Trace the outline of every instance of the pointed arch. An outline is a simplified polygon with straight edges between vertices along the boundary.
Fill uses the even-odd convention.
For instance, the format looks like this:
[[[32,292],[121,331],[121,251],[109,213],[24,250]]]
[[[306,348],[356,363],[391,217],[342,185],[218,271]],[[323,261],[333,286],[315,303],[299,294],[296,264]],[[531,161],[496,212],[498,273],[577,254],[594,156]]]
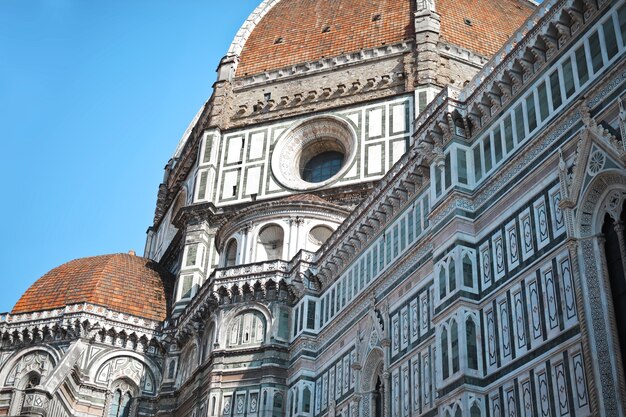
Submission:
[[[442,375],[443,379],[447,379],[450,373],[449,364],[449,359],[448,336],[448,329],[443,325],[440,334],[440,349],[441,355]]]
[[[456,290],[456,267],[455,258],[456,257],[452,256],[449,259],[448,270],[448,274],[449,286],[448,290],[450,293]]]
[[[462,256],[462,261],[463,281],[463,285],[470,288],[474,288],[473,264],[472,260],[468,252],[464,252]]]
[[[466,346],[467,364],[468,368],[474,370],[478,370],[478,357],[477,340],[477,336],[476,325],[474,321],[471,317],[467,317],[465,325],[466,329]]]
[[[439,298],[440,300],[446,297],[446,273],[445,269],[442,265],[439,270],[438,278],[439,288]]]
[[[456,320],[452,320],[450,328],[451,349],[452,369],[452,374],[456,373],[460,370],[459,357],[459,347],[458,326]]]

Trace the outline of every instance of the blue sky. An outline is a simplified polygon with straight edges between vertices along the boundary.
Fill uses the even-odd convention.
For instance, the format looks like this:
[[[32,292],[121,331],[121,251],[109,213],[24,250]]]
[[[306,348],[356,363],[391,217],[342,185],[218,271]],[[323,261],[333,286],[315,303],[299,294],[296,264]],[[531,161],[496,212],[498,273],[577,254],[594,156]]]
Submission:
[[[210,95],[217,65],[238,29],[260,0],[237,0],[226,2],[211,0],[141,0],[125,1],[41,0],[0,0],[0,153],[4,170],[0,202],[1,233],[0,248],[0,311],[10,311],[21,294],[39,277],[51,269],[74,258],[133,250],[142,255],[146,230],[152,221],[158,185],[162,179],[163,167],[173,152],[181,135],[199,108]]]

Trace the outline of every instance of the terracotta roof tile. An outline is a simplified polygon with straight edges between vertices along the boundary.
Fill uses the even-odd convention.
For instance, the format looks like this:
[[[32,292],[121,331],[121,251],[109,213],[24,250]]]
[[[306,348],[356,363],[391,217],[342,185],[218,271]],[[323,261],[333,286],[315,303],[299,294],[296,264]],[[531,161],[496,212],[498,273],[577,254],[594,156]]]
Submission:
[[[53,269],[35,282],[18,301],[13,309],[14,314],[61,308],[67,305],[87,302],[103,306],[119,312],[154,320],[165,320],[168,310],[168,298],[175,278],[155,262],[148,259],[128,254],[113,254],[108,255],[76,259]]]
[[[395,43],[414,38],[414,25],[413,21],[415,0],[281,0],[261,19],[244,45],[237,70],[237,76],[251,75],[296,64]],[[436,8],[441,17],[441,36],[443,40],[466,48],[485,56],[490,56],[497,51],[533,11],[535,6],[527,0],[436,0]],[[466,25],[466,18],[472,24]],[[380,20],[374,19],[379,14]]]
[[[237,71],[238,76],[258,73],[291,65],[375,47],[413,38],[413,8],[414,0],[381,0],[377,1],[349,0],[282,0],[273,7],[258,24],[244,46]],[[373,21],[375,15],[380,15],[380,20]],[[277,38],[282,38],[282,43],[276,44]],[[322,31],[327,26],[331,30],[327,32]]]
[[[461,46],[485,56],[490,56],[497,52],[513,33],[519,28],[535,9],[534,5],[526,0],[436,0],[437,11],[441,16],[441,37],[444,41]]]

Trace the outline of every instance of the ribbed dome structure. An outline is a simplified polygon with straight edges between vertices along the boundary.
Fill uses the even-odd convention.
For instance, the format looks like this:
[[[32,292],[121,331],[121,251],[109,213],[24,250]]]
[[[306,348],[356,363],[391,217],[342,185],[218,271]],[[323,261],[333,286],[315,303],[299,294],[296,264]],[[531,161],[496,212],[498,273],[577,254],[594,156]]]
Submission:
[[[14,307],[12,313],[16,314],[61,308],[71,304],[88,303],[99,305],[118,312],[153,320],[165,320],[168,309],[167,295],[174,280],[173,276],[154,261],[131,254],[113,254],[73,260],[53,269],[40,278],[27,290]]]
[[[414,26],[415,0],[279,0],[270,2],[271,8],[255,26],[242,49],[236,76],[242,77],[306,62],[414,39]],[[485,56],[493,55],[511,34],[515,32],[535,8],[535,4],[527,0],[436,0],[436,11],[441,17],[441,38],[445,41],[458,45]]]

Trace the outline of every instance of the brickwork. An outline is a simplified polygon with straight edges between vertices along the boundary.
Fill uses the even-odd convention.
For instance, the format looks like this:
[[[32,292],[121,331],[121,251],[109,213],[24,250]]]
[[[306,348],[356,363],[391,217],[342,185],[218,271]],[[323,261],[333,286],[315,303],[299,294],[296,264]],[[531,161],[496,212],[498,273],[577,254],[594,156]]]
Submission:
[[[414,1],[406,0],[371,2],[352,0],[282,0],[273,7],[254,29],[243,48],[236,74],[239,77],[246,76],[323,58],[413,39],[414,35]],[[524,21],[534,9],[534,4],[524,0],[491,1],[487,0],[437,0],[436,9],[441,16],[441,39],[485,56],[491,56]],[[285,24],[296,20],[298,24]]]
[[[458,45],[485,56],[492,56],[522,24],[536,7],[528,1],[520,0],[495,1],[490,0],[436,0],[437,11],[441,16],[441,40]]]
[[[237,71],[237,76],[244,76],[322,58],[412,39],[413,35],[413,0],[388,0],[375,2],[351,0],[283,0],[273,7],[259,23],[245,44]],[[275,42],[282,37],[282,43]]]
[[[156,263],[148,259],[128,254],[114,254],[73,260],[50,271],[32,285],[16,304],[11,313],[15,314],[60,308],[77,303],[93,303],[119,312],[155,320],[162,320],[166,318],[167,308],[166,296],[171,292],[172,276]]]

